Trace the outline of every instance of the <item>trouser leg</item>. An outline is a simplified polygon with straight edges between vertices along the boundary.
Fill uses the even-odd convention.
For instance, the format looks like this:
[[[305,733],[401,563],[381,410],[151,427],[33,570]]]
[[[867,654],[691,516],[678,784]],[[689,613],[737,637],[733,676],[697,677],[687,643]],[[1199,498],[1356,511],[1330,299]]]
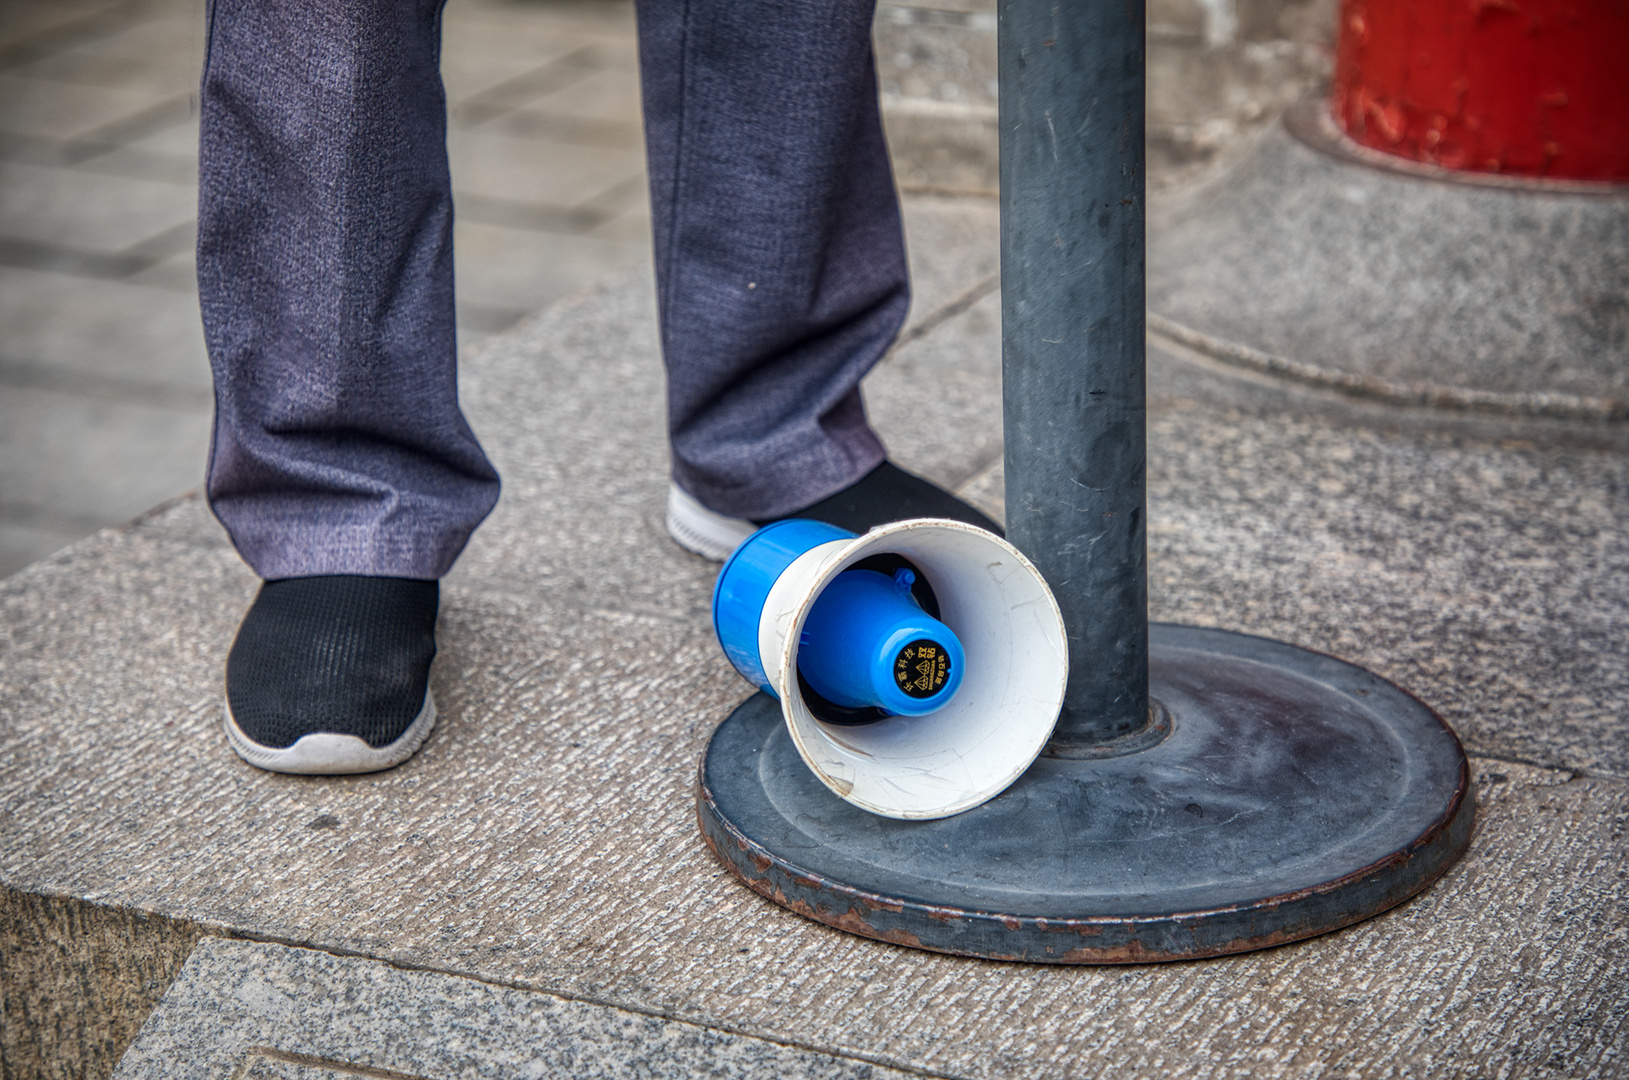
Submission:
[[[815,0],[777,5],[738,0],[638,0],[640,50],[674,480],[714,511],[761,520],[799,509],[847,486],[883,461],[883,447],[866,420],[857,384],[889,347],[905,318],[909,297],[901,221],[879,115],[871,35],[874,0]]]
[[[212,0],[201,104],[199,289],[218,405],[206,487],[211,505],[249,565],[266,579],[340,573],[432,579],[445,573],[497,499],[498,480],[457,405],[452,266],[452,205],[445,147],[445,102],[439,76],[440,0]]]

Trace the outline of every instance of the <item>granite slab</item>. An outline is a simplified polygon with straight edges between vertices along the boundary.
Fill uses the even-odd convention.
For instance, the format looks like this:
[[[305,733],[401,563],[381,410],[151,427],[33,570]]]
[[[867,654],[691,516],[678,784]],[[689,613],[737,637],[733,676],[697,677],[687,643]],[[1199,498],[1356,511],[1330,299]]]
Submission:
[[[1255,378],[1170,349],[1151,358],[1150,559],[1155,616],[1268,634],[1373,666],[1442,711],[1468,741],[1482,809],[1469,855],[1428,893],[1370,922],[1305,943],[1208,962],[1092,969],[1007,965],[933,955],[852,937],[797,917],[741,888],[710,858],[694,828],[694,767],[709,732],[748,692],[711,643],[707,607],[714,566],[675,548],[663,534],[662,392],[649,282],[641,276],[550,309],[468,359],[465,405],[505,479],[505,497],[446,584],[435,685],[443,719],[421,753],[401,769],[372,776],[323,780],[261,774],[231,756],[219,731],[220,664],[255,583],[196,499],[183,500],[0,582],[0,881],[8,891],[169,918],[204,934],[253,937],[543,993],[888,1066],[959,1077],[1595,1076],[1624,1071],[1629,980],[1625,614],[1629,486],[1619,427],[1494,420],[1379,407]],[[980,299],[951,311],[983,278],[988,250],[937,250],[944,302],[873,376],[866,392],[898,461],[985,499],[998,498],[995,319]]]
[[[266,943],[206,938],[199,943],[113,1074],[114,1080],[211,1080],[224,1077],[305,1080],[390,1077],[394,1080],[467,1080],[505,1078],[577,1080],[714,1077],[723,1080],[780,1077],[789,1080],[904,1080],[909,1074],[870,1063],[600,1005],[428,971],[401,969],[382,962]]]
[[[1236,164],[1198,187],[1156,204],[1150,223],[1148,308],[1169,326],[1207,337],[1220,355],[1235,347],[1395,388],[1435,387],[1505,398],[1511,406],[1543,407],[1545,394],[1577,400],[1578,411],[1615,408],[1621,420],[1629,411],[1629,186],[1595,192],[1510,189],[1434,180],[1378,169],[1314,148],[1277,123]],[[1293,128],[1324,139],[1320,102],[1308,102],[1287,115]]]

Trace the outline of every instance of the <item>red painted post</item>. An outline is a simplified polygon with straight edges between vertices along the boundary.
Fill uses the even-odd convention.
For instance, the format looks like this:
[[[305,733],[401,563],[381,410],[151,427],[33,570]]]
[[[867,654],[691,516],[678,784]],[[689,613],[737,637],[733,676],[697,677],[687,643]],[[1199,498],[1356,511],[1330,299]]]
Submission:
[[[1336,121],[1353,140],[1373,149],[1452,169],[1540,177],[1629,182],[1629,0],[1342,0],[1332,103]]]

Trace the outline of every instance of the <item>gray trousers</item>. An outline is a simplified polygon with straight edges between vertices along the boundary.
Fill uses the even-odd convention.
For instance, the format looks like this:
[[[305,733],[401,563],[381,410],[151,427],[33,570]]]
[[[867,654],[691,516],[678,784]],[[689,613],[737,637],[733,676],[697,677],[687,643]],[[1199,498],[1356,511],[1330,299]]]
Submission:
[[[499,480],[457,405],[450,186],[439,62],[441,0],[212,0],[201,104],[199,288],[218,408],[206,487],[212,508],[251,567],[267,579],[331,573],[439,578],[498,498]],[[673,479],[709,508],[757,520],[790,512],[842,489],[882,461],[884,449],[865,419],[857,385],[899,332],[909,303],[902,229],[879,117],[870,35],[873,0],[639,0],[638,22]]]

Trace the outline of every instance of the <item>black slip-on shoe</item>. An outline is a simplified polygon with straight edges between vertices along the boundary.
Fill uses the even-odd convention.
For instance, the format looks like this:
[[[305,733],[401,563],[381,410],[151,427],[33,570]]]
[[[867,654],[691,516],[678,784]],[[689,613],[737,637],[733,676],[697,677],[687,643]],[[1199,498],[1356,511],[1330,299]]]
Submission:
[[[435,626],[439,595],[439,582],[397,578],[337,575],[266,581],[240,627],[226,664],[225,732],[234,752],[251,764],[270,771],[305,774],[351,774],[386,770],[408,759],[432,732],[437,714],[427,685],[435,649]]]
[[[969,504],[927,480],[910,474],[886,461],[854,484],[826,499],[784,517],[820,520],[860,535],[882,524],[914,518],[945,518],[972,524],[1000,536],[1005,534],[997,523]],[[666,521],[669,534],[681,547],[714,561],[725,561],[740,543],[767,522],[728,517],[708,509],[675,484],[670,484]]]

